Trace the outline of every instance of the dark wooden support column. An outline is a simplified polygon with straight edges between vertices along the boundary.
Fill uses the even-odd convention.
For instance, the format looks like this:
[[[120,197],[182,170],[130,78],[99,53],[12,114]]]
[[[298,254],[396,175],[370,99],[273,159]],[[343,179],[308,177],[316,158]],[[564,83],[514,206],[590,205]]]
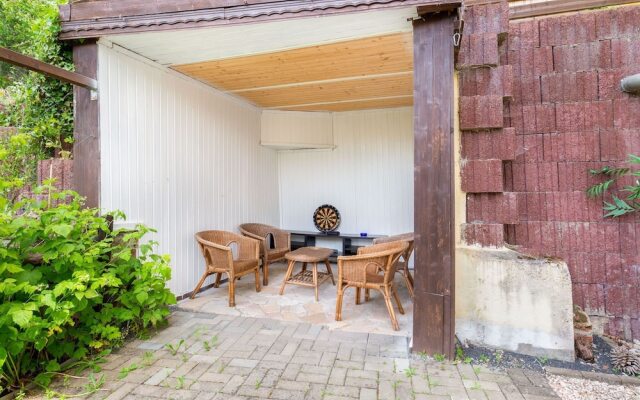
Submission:
[[[86,198],[86,206],[91,207],[99,207],[100,193],[100,145],[99,112],[97,92],[75,86],[74,91],[74,146],[73,150],[74,162],[74,189]],[[97,79],[98,46],[95,41],[87,41],[73,46],[73,56],[75,67],[77,72],[90,78]]]
[[[452,37],[454,33],[454,14],[444,13],[425,15],[422,19],[414,21],[413,29],[414,45],[414,205],[414,229],[417,235],[415,245],[415,293],[413,343],[413,351],[431,354],[444,354],[450,358],[454,356],[455,339],[454,292],[454,211],[453,136],[454,66],[454,49]]]

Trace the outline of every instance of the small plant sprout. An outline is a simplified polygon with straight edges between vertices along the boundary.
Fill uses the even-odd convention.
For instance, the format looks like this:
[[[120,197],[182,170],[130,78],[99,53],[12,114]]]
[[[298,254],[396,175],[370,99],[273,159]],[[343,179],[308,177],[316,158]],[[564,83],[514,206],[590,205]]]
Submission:
[[[500,364],[502,360],[504,355],[504,351],[500,350],[496,350],[494,353],[494,359],[497,364]]]
[[[260,388],[262,384],[262,380],[261,379],[257,379],[255,383],[255,388],[256,390]]]
[[[456,349],[456,358],[455,356],[456,361],[462,361],[465,357],[464,352],[464,348],[463,350],[462,346],[457,346]]]
[[[143,357],[142,362],[144,366],[149,366],[153,363],[154,355],[151,351],[147,351],[143,353]]]
[[[472,385],[470,389],[475,390],[480,390],[481,388],[481,386],[479,382],[475,381]]]
[[[422,351],[417,353],[418,357],[419,357],[424,360],[428,358],[428,354],[426,352]]]
[[[437,353],[432,357],[438,362],[444,362],[446,358],[447,357],[443,354]]]
[[[203,347],[207,352],[211,350],[213,348],[217,346],[218,336],[216,335],[209,340],[207,340],[203,341]]]
[[[473,368],[474,372],[476,375],[480,373],[481,372],[481,368],[478,366],[474,366]]]
[[[485,364],[489,363],[490,359],[486,354],[483,354],[479,356],[479,359],[480,363]]]
[[[470,357],[465,357],[463,361],[466,364],[471,364],[472,360],[472,358]]]
[[[185,378],[184,376],[180,376],[176,378],[177,382],[175,389],[179,390],[184,388],[185,384]]]
[[[88,381],[86,385],[85,386],[86,394],[89,394],[94,393],[97,391],[105,384],[106,380],[104,375],[100,375],[97,379],[93,373],[91,373],[88,377]]]
[[[431,389],[436,386],[438,386],[438,382],[434,380],[427,376],[426,379],[430,389]]]
[[[393,380],[392,386],[395,391],[400,383],[400,381],[399,380],[395,380],[394,382]]]
[[[415,368],[409,367],[403,371],[405,375],[407,378],[411,378],[416,375],[416,371]]]
[[[537,360],[541,366],[543,366],[547,364],[549,360],[548,357],[542,356],[543,357],[538,357]]]
[[[133,364],[121,368],[118,375],[118,379],[122,379],[126,378],[129,374],[129,373],[138,369],[139,367],[137,364],[133,363]]]
[[[181,347],[185,342],[184,339],[180,339],[180,341],[176,344],[175,345],[170,343],[165,344],[165,348],[169,351],[172,356],[175,356],[178,352]]]
[[[186,354],[182,354],[181,358],[183,362],[187,362],[189,360],[189,356]]]

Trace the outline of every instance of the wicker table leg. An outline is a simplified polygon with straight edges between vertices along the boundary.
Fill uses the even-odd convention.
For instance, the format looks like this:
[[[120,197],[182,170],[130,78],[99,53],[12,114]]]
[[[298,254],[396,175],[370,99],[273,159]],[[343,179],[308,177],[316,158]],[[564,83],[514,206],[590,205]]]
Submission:
[[[283,295],[286,283],[290,278],[292,274],[295,263],[295,261],[289,261],[289,262],[286,274],[281,286],[279,294]]]
[[[336,285],[333,274],[332,273],[331,267],[329,262],[327,258],[325,261],[325,262],[328,274],[329,274],[331,279],[334,286]]]
[[[314,262],[313,265],[313,282],[315,289],[315,297],[316,303],[318,300],[318,280],[317,263]]]

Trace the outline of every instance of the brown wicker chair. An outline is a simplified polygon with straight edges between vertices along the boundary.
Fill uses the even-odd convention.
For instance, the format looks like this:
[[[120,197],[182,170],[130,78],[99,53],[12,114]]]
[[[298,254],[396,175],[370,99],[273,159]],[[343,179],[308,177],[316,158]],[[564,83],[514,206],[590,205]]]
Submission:
[[[396,272],[401,273],[403,276],[408,290],[412,300],[414,299],[414,288],[413,277],[409,269],[409,261],[414,249],[414,233],[406,233],[402,234],[387,237],[374,239],[373,244],[388,243],[398,241],[403,241],[408,243],[409,245],[406,251],[402,254],[397,263],[396,268]]]
[[[342,305],[345,288],[356,287],[356,304],[360,304],[360,295],[361,289],[369,290],[374,289],[382,293],[390,316],[393,329],[400,330],[391,301],[391,295],[393,295],[400,313],[404,315],[404,310],[399,300],[393,279],[398,258],[406,251],[409,243],[399,241],[374,245],[358,249],[358,255],[352,256],[338,256],[338,283],[336,309],[336,321],[342,320]]]
[[[207,277],[212,274],[216,274],[214,287],[219,287],[221,276],[224,272],[228,275],[229,287],[229,307],[235,307],[235,280],[242,276],[249,274],[253,272],[255,276],[256,293],[261,291],[259,272],[259,241],[229,232],[212,230],[200,232],[195,235],[205,259],[206,267],[205,271],[193,292],[191,298],[195,297]],[[234,243],[237,248],[238,257],[234,259],[232,247]]]
[[[241,224],[239,228],[242,234],[246,236],[260,241],[260,256],[262,260],[263,276],[263,285],[267,287],[269,280],[269,264],[278,261],[283,260],[285,255],[291,251],[290,233],[268,225],[255,223]],[[270,235],[273,239],[273,248],[271,245]]]

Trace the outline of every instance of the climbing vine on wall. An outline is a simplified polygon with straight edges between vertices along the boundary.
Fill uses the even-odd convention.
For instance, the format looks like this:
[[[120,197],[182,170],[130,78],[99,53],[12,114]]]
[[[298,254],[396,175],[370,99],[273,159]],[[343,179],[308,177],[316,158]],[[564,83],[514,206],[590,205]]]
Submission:
[[[73,101],[72,86],[48,77],[0,62],[0,126],[9,126],[17,128],[18,133],[24,137],[24,147],[21,152],[30,155],[23,170],[13,172],[20,176],[2,176],[9,179],[20,178],[27,183],[33,182],[35,178],[37,160],[51,157],[64,148],[69,148],[73,134]],[[58,6],[67,0],[0,0],[0,46],[31,56],[43,61],[69,70],[73,68],[71,50],[69,46],[57,40],[59,29]],[[22,164],[13,160],[13,164]]]
[[[618,167],[606,166],[600,169],[594,169],[590,170],[591,175],[601,176],[606,179],[602,182],[594,185],[587,190],[587,194],[591,197],[598,197],[611,191],[611,200],[603,202],[603,208],[607,213],[604,217],[619,217],[628,214],[640,211],[640,169],[636,169],[628,167]],[[632,165],[640,165],[640,157],[636,155],[629,155],[629,163]],[[611,190],[615,183],[625,179],[629,184],[623,184],[623,187],[616,190]]]

